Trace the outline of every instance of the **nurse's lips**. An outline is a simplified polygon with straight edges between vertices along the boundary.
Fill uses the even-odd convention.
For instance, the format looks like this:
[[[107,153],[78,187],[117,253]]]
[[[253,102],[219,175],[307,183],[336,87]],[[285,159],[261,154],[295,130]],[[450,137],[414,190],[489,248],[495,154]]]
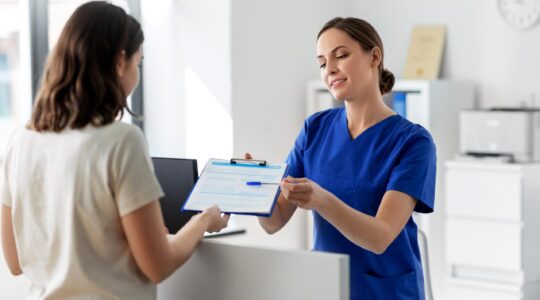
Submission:
[[[346,81],[346,79],[335,79],[330,82],[331,89],[332,88],[339,86],[342,83]]]

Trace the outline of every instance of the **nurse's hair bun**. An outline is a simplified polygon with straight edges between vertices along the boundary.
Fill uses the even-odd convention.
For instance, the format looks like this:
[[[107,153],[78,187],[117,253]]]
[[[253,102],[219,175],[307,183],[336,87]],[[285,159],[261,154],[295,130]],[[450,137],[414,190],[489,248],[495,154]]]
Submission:
[[[383,69],[381,73],[380,74],[379,83],[379,87],[381,94],[385,94],[390,92],[394,86],[395,80],[393,73],[386,69]]]

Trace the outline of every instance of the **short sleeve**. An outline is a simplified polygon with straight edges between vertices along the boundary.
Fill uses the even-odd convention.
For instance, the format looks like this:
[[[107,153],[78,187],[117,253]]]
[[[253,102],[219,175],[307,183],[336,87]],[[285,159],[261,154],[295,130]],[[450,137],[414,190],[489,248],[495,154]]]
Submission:
[[[290,152],[286,161],[288,167],[287,172],[287,176],[291,176],[293,177],[300,178],[305,177],[304,168],[304,153],[306,140],[307,124],[305,121],[304,126],[297,137],[293,148]]]
[[[0,179],[0,191],[1,203],[6,206],[11,207],[12,205],[12,200],[11,193],[9,188],[8,175],[7,177],[8,171],[8,165],[7,161],[3,160],[4,161],[0,161],[1,170]]]
[[[407,194],[418,201],[414,210],[423,213],[431,213],[434,209],[434,200],[436,173],[436,148],[430,136],[427,132],[426,135],[419,135],[409,141],[404,145],[403,154],[392,171],[390,177],[386,190],[396,190]]]
[[[137,127],[130,127],[130,129],[120,141],[112,161],[112,188],[120,215],[123,216],[133,211],[158,199],[163,196],[162,190],[154,174],[152,163],[148,151],[148,146],[142,132]]]
[[[8,140],[5,150],[0,158],[0,165],[1,169],[0,178],[0,195],[1,199],[0,200],[2,204],[6,206],[11,207],[13,202],[12,195],[10,188],[9,176],[10,160],[12,150],[13,146],[13,140],[15,135],[18,131],[15,131]]]

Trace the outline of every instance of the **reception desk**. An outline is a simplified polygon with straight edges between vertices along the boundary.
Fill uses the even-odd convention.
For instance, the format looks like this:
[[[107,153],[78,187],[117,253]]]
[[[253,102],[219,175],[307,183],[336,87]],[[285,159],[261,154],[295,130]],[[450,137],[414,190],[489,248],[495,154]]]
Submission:
[[[347,255],[291,250],[279,250],[233,245],[217,240],[204,240],[189,261],[163,282],[158,285],[158,300],[204,300],[208,299],[231,300],[249,300],[253,299],[266,300],[329,299],[344,300],[349,299],[349,259]]]

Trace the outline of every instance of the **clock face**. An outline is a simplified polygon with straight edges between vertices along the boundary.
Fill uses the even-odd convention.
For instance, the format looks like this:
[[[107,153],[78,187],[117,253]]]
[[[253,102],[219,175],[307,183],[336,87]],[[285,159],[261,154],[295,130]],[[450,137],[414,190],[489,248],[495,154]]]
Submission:
[[[524,29],[532,27],[537,21],[540,17],[540,0],[498,0],[498,4],[499,10],[503,18],[510,24],[515,27],[520,29]]]

